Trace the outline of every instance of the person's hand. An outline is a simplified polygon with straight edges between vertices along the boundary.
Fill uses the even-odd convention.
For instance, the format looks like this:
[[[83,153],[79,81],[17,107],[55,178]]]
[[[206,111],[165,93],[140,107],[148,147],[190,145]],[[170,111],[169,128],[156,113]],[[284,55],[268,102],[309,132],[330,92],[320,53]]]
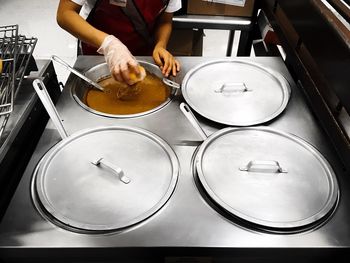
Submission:
[[[120,82],[124,82],[130,85],[134,83],[130,78],[130,73],[134,72],[136,75],[140,75],[140,71],[138,65],[138,63],[134,57],[130,52],[126,46],[118,39],[112,35],[108,35],[104,40],[100,47],[97,51],[99,54],[103,54],[108,65],[111,73],[114,79]]]
[[[180,71],[180,63],[173,57],[171,53],[166,50],[165,48],[156,46],[154,49],[153,54],[153,58],[155,62],[160,68],[164,76],[167,77],[171,74],[174,76]]]

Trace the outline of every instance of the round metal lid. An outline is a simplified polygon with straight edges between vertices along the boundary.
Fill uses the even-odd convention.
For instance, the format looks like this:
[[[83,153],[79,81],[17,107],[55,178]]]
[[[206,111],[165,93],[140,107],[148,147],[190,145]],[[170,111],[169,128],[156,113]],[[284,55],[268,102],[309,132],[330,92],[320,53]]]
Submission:
[[[139,222],[152,215],[163,206],[170,197],[176,185],[179,168],[177,157],[169,145],[159,137],[147,131],[135,128],[123,127],[102,127],[94,129],[86,130],[73,135],[62,141],[45,157],[37,170],[35,181],[36,194],[45,211],[57,220],[67,226],[82,230],[109,231],[127,227]]]
[[[290,88],[289,84],[283,76],[276,72],[257,64],[250,62],[235,60],[217,60],[198,65],[186,74],[182,86],[182,92],[184,97],[187,102],[196,112],[209,119],[219,123],[237,126],[246,126],[258,124],[266,122],[278,116],[286,107],[290,96]]]
[[[226,128],[216,133],[201,145],[196,158],[196,168],[199,179],[205,190],[213,200],[228,212],[242,219],[261,226],[280,229],[291,229],[303,227],[314,223],[329,213],[336,204],[339,190],[335,174],[326,159],[312,146],[295,136],[267,128],[242,128],[238,129]]]

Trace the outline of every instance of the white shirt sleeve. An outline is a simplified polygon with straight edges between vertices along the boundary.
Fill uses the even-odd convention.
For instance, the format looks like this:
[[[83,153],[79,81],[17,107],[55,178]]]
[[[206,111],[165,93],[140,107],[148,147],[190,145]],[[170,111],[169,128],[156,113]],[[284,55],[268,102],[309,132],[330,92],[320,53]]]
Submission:
[[[83,6],[85,4],[86,0],[70,0],[73,2],[79,5]]]
[[[181,10],[182,5],[181,0],[170,0],[168,5],[165,11],[165,12],[170,13],[172,13],[179,10],[180,8]]]
[[[77,4],[82,6],[82,8],[80,12],[80,15],[85,19],[86,19],[94,6],[96,2],[96,0],[70,0],[73,2]]]

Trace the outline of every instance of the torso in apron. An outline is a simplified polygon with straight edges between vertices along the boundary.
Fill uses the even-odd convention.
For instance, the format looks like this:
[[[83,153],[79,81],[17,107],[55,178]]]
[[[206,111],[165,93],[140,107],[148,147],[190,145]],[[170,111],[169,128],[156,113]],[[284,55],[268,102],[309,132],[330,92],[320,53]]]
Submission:
[[[87,19],[90,24],[96,28],[108,34],[116,36],[119,40],[125,44],[133,55],[151,55],[153,48],[153,41],[150,36],[153,36],[155,26],[157,19],[164,10],[168,1],[162,0],[127,0],[127,6],[124,8],[111,4],[109,0],[98,0],[95,6]],[[82,42],[82,50],[84,55],[97,55],[97,48]]]

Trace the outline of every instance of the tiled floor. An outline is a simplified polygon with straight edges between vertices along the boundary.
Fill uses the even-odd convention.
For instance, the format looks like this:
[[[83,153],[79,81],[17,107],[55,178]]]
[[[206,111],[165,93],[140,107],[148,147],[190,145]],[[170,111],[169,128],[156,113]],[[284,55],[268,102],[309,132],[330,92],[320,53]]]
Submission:
[[[48,58],[52,55],[57,55],[72,65],[76,59],[77,40],[59,27],[56,22],[56,11],[59,0],[32,0],[28,1],[18,0],[0,0],[0,25],[6,25],[19,24],[19,33],[29,36],[37,37],[38,41],[34,51],[34,57],[38,59]],[[228,31],[214,30],[205,30],[204,44],[203,51],[203,56],[225,56],[226,50],[226,45],[228,37]],[[59,65],[55,65],[56,72],[60,81],[65,82],[69,74],[66,69]],[[236,53],[237,40],[238,35],[236,33],[232,55]]]

